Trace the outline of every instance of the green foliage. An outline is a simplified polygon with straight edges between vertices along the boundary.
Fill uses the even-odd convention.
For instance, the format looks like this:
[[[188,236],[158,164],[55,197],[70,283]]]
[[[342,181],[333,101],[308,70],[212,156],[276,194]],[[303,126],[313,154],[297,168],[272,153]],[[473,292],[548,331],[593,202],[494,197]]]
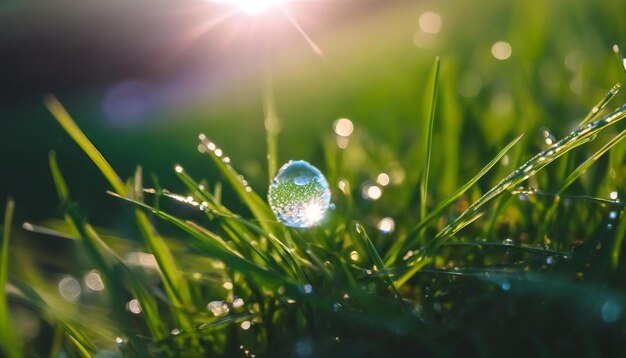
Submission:
[[[537,97],[563,95],[559,88],[540,88],[515,76],[512,93],[519,113],[498,116],[482,96],[461,100],[450,83],[463,76],[463,64],[436,60],[426,87],[421,118],[413,110],[402,110],[418,120],[397,134],[389,123],[355,123],[354,134],[323,137],[320,152],[335,206],[319,226],[292,230],[277,221],[263,194],[265,187],[253,189],[218,145],[201,133],[197,147],[215,170],[204,180],[177,164],[172,175],[181,182],[177,188],[162,188],[155,177],[146,185],[141,167],[125,182],[53,95],[45,98],[45,105],[65,131],[95,165],[110,186],[108,197],[121,205],[120,215],[133,223],[132,230],[123,225],[105,229],[92,224],[89,217],[98,214],[80,208],[68,179],[77,173],[61,172],[67,159],[49,155],[50,174],[59,198],[62,219],[23,225],[33,237],[69,247],[62,257],[46,253],[44,247],[10,244],[13,202],[7,201],[0,265],[0,345],[7,356],[34,355],[92,357],[107,354],[130,356],[329,356],[501,355],[518,348],[549,356],[583,352],[596,357],[620,348],[626,326],[626,270],[622,249],[626,228],[624,217],[624,148],[626,104],[610,112],[606,107],[617,97],[619,85],[614,86],[570,132],[557,141],[542,135],[538,144],[535,131],[544,121],[565,119],[548,117],[550,100]],[[271,182],[281,153],[278,136],[281,129],[272,82],[266,78],[263,96],[267,172]],[[48,342],[41,347],[28,346],[26,337],[11,329],[15,322],[9,307],[25,304],[49,327]],[[60,280],[45,267],[53,263],[58,271],[84,282],[78,295],[66,294]],[[389,100],[373,89],[367,113],[376,118],[376,102]],[[525,53],[519,71],[528,71],[538,53]],[[533,17],[527,27],[540,29],[548,20]],[[363,191],[374,186],[384,193],[378,200]],[[541,36],[530,36],[531,49],[540,48]],[[520,2],[520,12],[532,13],[532,6]],[[287,139],[287,148],[297,150],[299,146]],[[389,129],[378,137],[371,134],[381,129]],[[479,112],[479,121],[467,119]]]

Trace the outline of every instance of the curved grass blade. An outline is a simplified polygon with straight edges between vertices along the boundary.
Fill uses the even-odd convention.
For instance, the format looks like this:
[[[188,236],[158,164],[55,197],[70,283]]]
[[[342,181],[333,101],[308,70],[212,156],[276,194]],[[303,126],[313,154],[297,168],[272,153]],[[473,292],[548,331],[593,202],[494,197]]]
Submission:
[[[169,298],[174,302],[180,302],[180,305],[191,306],[191,295],[187,283],[182,277],[177,267],[170,251],[163,239],[158,235],[143,212],[137,210],[135,214],[138,226],[158,264],[161,272],[165,288]],[[128,190],[126,186],[114,170],[102,155],[83,133],[59,101],[52,95],[47,95],[44,100],[46,106],[53,116],[71,137],[91,159],[118,194],[124,196],[128,196]],[[188,319],[184,314],[176,314],[177,318],[183,326]],[[55,170],[51,165],[51,170]],[[58,165],[56,171],[58,172]]]
[[[545,216],[546,218],[540,228],[540,235],[543,236],[547,231],[547,226],[552,222],[554,217],[556,214],[560,201],[563,192],[582,175],[591,166],[603,155],[623,139],[626,137],[626,129],[614,137],[601,148],[579,165],[575,170],[570,173],[556,193],[552,204],[547,211]],[[600,200],[602,199],[594,198],[596,200]]]
[[[590,122],[599,114],[601,110],[605,108],[608,103],[617,95],[621,87],[621,83],[617,83],[606,93],[604,98],[598,102],[581,122],[578,127],[582,127],[586,125]]]
[[[596,134],[609,126],[614,124],[626,117],[626,105],[623,105],[616,110],[602,118],[574,131],[556,143],[552,147],[540,152],[510,174],[475,202],[455,220],[438,233],[420,254],[411,261],[412,267],[396,281],[398,286],[402,285],[429,262],[441,245],[460,230],[468,225],[482,215],[486,206],[493,200],[530,177],[564,154],[594,138]]]
[[[48,94],[44,99],[44,104],[53,116],[70,136],[81,148],[94,163],[109,182],[116,192],[125,195],[127,191],[126,187],[123,182],[115,172],[103,156],[80,129],[62,105],[54,95]]]
[[[0,251],[0,346],[8,358],[21,357],[22,347],[21,338],[16,333],[14,326],[11,321],[6,292],[8,277],[9,241],[11,234],[11,228],[15,204],[13,200],[9,198],[6,203],[4,217],[3,226],[2,245]]]
[[[243,258],[238,254],[232,252],[230,248],[225,248],[223,239],[216,240],[214,234],[207,236],[208,230],[198,230],[197,225],[193,225],[178,218],[162,211],[158,211],[149,205],[139,202],[133,199],[123,197],[113,192],[107,192],[111,195],[139,206],[151,211],[157,216],[181,229],[195,239],[194,243],[207,254],[226,263],[230,268],[245,274],[252,274],[258,276],[275,287],[282,285],[294,285],[290,281],[278,275]]]
[[[145,314],[147,326],[155,338],[165,337],[167,332],[159,315],[154,298],[150,295],[143,285],[138,282],[136,278],[128,268],[112,249],[100,238],[95,229],[88,224],[82,221],[76,210],[75,206],[70,205],[69,191],[66,184],[53,152],[49,157],[50,170],[61,201],[67,205],[69,210],[66,215],[66,221],[83,243],[87,251],[95,262],[107,287],[112,300],[118,309],[118,315],[125,317],[124,306],[123,300],[119,295],[115,286],[116,279],[112,271],[110,261],[111,259],[121,266],[129,279],[134,292]]]
[[[401,296],[398,290],[390,276],[387,273],[385,265],[383,261],[364,228],[359,222],[355,222],[355,229],[357,234],[356,237],[362,240],[363,244],[367,249],[369,255],[378,268],[378,272],[379,271],[385,272],[385,277],[396,298],[400,299]]]
[[[407,242],[431,220],[439,215],[446,208],[459,198],[477,182],[510,151],[511,148],[516,145],[523,136],[523,133],[510,142],[488,163],[472,178],[446,199],[440,202],[434,209],[430,211],[426,217],[422,220],[407,233],[404,240],[397,240],[393,245],[388,252],[386,262],[389,265],[397,260],[399,253],[405,251],[402,249],[406,246],[411,246],[411,242]]]

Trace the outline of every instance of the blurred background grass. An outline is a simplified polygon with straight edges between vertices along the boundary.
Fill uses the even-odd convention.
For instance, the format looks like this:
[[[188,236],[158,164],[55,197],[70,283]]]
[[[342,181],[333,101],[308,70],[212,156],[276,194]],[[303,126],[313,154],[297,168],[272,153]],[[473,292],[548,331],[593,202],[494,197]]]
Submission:
[[[421,139],[419,120],[425,114],[424,87],[434,55],[442,56],[440,109],[436,126],[433,177],[442,179],[432,189],[444,194],[466,179],[514,135],[525,132],[527,145],[541,143],[540,126],[562,136],[623,74],[610,50],[612,45],[623,43],[626,25],[619,17],[626,7],[622,1],[589,2],[583,1],[471,1],[300,1],[289,5],[294,16],[324,52],[326,60],[316,55],[293,27],[280,14],[264,14],[256,19],[239,14],[204,34],[186,48],[180,49],[181,39],[194,28],[228,10],[226,6],[194,1],[117,1],[77,3],[72,1],[36,2],[5,2],[0,8],[0,45],[3,52],[0,69],[0,115],[4,123],[0,136],[0,196],[13,195],[18,203],[17,218],[33,220],[48,217],[56,205],[46,163],[47,151],[57,149],[63,170],[82,174],[67,178],[79,201],[84,201],[87,211],[99,211],[94,220],[106,225],[113,222],[120,204],[93,189],[102,187],[103,180],[52,120],[41,104],[43,93],[55,93],[69,109],[82,128],[122,175],[130,175],[139,163],[148,172],[157,173],[165,185],[175,182],[169,172],[174,163],[180,163],[193,172],[211,177],[210,171],[195,152],[197,134],[202,131],[224,148],[255,188],[264,193],[266,173],[261,97],[261,78],[267,62],[271,66],[282,129],[279,139],[279,162],[302,158],[321,166],[321,143],[336,118],[349,117],[381,156],[399,154]],[[433,35],[419,21],[422,14],[431,11],[441,16],[441,28]],[[507,41],[513,50],[508,60],[496,60],[490,50],[496,41]],[[458,166],[443,164],[454,157],[460,158]]]

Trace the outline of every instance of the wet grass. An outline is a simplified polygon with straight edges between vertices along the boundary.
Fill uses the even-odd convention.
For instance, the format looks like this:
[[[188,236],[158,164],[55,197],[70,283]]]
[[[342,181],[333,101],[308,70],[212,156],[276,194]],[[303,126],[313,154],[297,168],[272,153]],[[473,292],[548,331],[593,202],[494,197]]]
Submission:
[[[420,136],[390,146],[373,139],[372,131],[356,123],[353,133],[325,134],[318,146],[317,164],[329,180],[334,205],[320,225],[306,229],[292,229],[277,221],[265,197],[265,187],[251,185],[215,138],[199,134],[198,151],[216,175],[196,179],[184,166],[172,163],[173,171],[146,179],[140,166],[130,178],[123,179],[53,95],[44,100],[49,112],[107,180],[107,187],[93,188],[124,204],[126,225],[104,228],[90,224],[95,212],[82,209],[66,180],[81,173],[62,170],[70,159],[49,154],[50,179],[57,190],[60,214],[54,220],[22,224],[28,235],[15,233],[20,223],[13,223],[14,201],[7,200],[0,257],[0,342],[5,356],[18,357],[22,355],[86,357],[118,356],[314,357],[441,356],[489,356],[528,351],[546,356],[584,353],[589,356],[620,355],[626,327],[626,271],[622,247],[626,231],[624,216],[625,130],[626,105],[621,105],[618,85],[588,102],[597,103],[568,130],[558,139],[541,121],[566,119],[538,116],[532,125],[521,120],[501,133],[492,109],[484,109],[486,125],[464,120],[462,114],[488,108],[478,101],[464,104],[446,88],[448,73],[458,70],[437,58],[424,85],[424,110],[412,122]],[[292,144],[279,146],[281,122],[271,81],[265,80],[263,98],[267,170],[270,181]],[[490,146],[471,147],[472,140],[460,143],[462,127],[493,141]],[[541,112],[532,90],[519,91],[519,105],[536,114]],[[176,177],[179,184],[162,188],[159,178]],[[44,243],[65,248],[61,253],[47,252]],[[622,58],[613,65],[621,71]]]

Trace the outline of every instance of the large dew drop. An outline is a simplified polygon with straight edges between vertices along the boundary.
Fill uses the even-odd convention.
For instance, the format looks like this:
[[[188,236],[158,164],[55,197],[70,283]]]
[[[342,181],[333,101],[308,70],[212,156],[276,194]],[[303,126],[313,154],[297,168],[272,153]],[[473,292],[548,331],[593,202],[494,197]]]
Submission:
[[[268,195],[269,204],[278,219],[287,226],[299,228],[305,228],[317,225],[323,218],[330,205],[331,197],[329,186],[327,180],[319,170],[305,161],[290,161],[281,167],[269,188]]]

